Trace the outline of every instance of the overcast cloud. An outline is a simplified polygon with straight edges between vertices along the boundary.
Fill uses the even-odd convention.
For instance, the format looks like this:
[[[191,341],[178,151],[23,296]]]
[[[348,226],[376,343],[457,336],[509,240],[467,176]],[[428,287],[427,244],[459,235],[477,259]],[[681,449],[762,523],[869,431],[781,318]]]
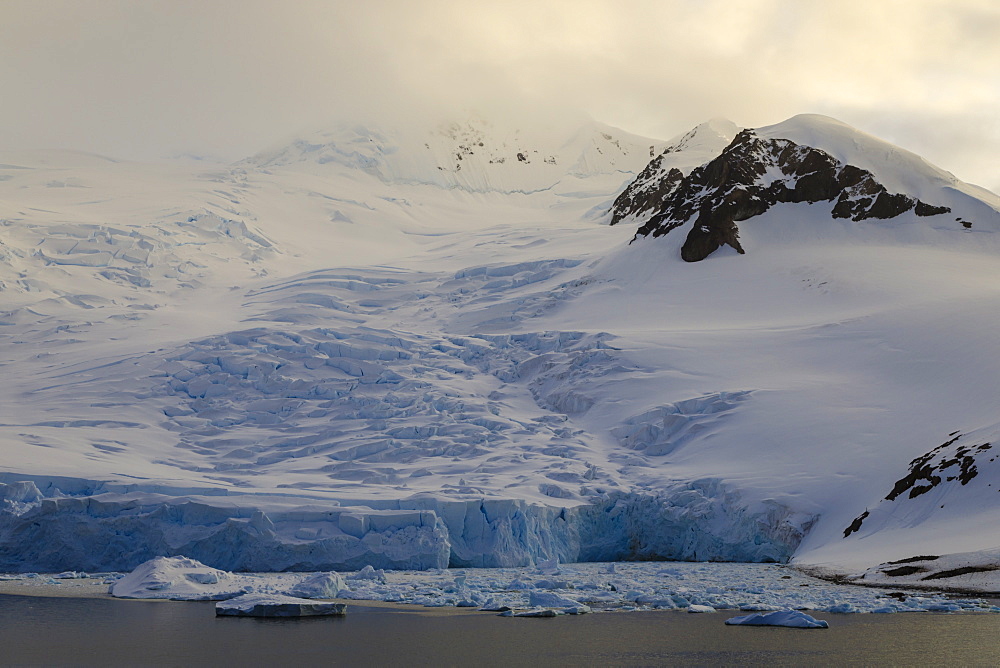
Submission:
[[[290,136],[346,118],[460,115],[472,107],[488,115],[529,114],[559,115],[572,108],[638,134],[669,138],[712,116],[724,116],[743,126],[767,125],[801,112],[825,113],[917,152],[964,179],[1000,190],[1000,4],[994,0],[641,0],[501,1],[490,6],[464,1],[155,0],[0,0],[0,148],[73,148],[127,158],[152,158],[189,151],[237,159]]]

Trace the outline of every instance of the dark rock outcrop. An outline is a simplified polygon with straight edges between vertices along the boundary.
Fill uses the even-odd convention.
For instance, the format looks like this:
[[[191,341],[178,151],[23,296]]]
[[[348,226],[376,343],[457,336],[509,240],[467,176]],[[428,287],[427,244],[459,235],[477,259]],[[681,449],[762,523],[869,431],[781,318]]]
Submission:
[[[994,462],[997,456],[990,452],[993,445],[989,442],[962,444],[963,434],[957,431],[949,434],[949,440],[911,461],[906,475],[895,482],[893,488],[884,498],[883,502],[901,502],[914,499],[933,490],[941,485],[952,485],[956,482],[963,487],[969,484],[979,473],[979,466]],[[844,530],[845,538],[860,530],[871,512],[867,509]],[[920,561],[939,558],[933,556],[919,557]],[[888,563],[897,564],[908,563],[909,559]]]
[[[659,211],[638,228],[636,237],[663,236],[694,218],[694,223],[681,250],[682,259],[691,262],[702,260],[726,244],[742,254],[737,223],[759,215],[778,203],[801,203],[832,202],[831,215],[835,218],[849,218],[855,221],[892,218],[911,210],[921,217],[948,213],[948,208],[931,205],[904,194],[890,193],[871,172],[840,162],[824,151],[785,140],[760,138],[753,130],[743,130],[717,158],[695,169],[686,177],[677,170],[664,171],[661,164],[663,155],[653,160],[629,187],[616,199],[612,209],[612,225],[637,212],[655,209]]]
[[[663,165],[667,152],[655,157],[626,189],[615,200],[611,210],[611,225],[615,225],[628,217],[653,209],[658,209],[661,203],[667,200],[680,185],[684,178],[683,174],[678,168],[665,169]]]

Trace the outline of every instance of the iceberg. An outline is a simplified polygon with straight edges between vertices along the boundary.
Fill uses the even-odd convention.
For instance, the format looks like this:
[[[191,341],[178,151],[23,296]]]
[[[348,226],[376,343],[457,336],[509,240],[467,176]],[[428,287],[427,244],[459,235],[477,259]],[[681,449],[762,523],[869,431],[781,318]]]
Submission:
[[[829,628],[829,624],[824,620],[818,620],[803,612],[792,610],[781,610],[768,613],[758,613],[726,619],[725,625],[766,626],[776,626],[811,629],[816,628]]]
[[[289,596],[273,594],[246,594],[236,598],[216,603],[216,616],[282,617],[327,616],[342,616],[346,614],[346,603],[321,602]]]
[[[242,583],[233,580],[230,573],[211,568],[196,560],[185,557],[157,557],[138,566],[130,573],[113,583],[108,590],[110,594],[118,598],[189,600],[214,600],[232,598],[243,593]]]

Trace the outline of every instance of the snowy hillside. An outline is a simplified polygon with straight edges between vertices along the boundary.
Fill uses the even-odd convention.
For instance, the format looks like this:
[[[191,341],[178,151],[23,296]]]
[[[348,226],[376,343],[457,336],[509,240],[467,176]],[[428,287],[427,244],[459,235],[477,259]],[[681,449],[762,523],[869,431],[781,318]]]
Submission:
[[[806,116],[751,132],[714,120],[671,142],[654,142],[590,124],[553,136],[500,130],[479,119],[421,133],[349,128],[262,153],[231,167],[129,165],[75,154],[0,156],[4,312],[0,343],[5,380],[0,408],[0,570],[127,569],[157,554],[182,554],[221,569],[406,568],[632,558],[788,561],[846,572],[916,555],[994,549],[985,526],[996,526],[989,497],[1000,483],[990,452],[1000,426],[1000,345],[992,334],[1000,308],[1000,208],[996,199],[901,151],[823,117]],[[744,256],[725,246],[694,265],[680,258],[699,216],[738,189],[765,204],[748,217],[731,216]],[[833,215],[839,197],[789,197],[807,177],[836,184],[845,171],[857,177],[850,216]],[[860,198],[884,192],[903,207],[890,218],[855,216]],[[670,221],[670,234],[635,233],[650,220]],[[725,173],[710,191],[706,175]]]

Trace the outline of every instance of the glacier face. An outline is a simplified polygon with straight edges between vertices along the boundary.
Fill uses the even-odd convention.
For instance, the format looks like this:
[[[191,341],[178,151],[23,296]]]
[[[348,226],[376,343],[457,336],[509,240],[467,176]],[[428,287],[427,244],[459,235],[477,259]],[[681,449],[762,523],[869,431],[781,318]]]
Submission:
[[[32,164],[0,184],[0,278],[8,304],[0,334],[5,383],[0,390],[0,570],[128,569],[153,556],[182,554],[225,570],[302,570],[524,565],[544,560],[661,559],[870,564],[906,557],[946,540],[967,552],[987,548],[973,527],[996,475],[983,459],[969,485],[950,480],[911,503],[882,499],[913,463],[955,430],[986,443],[1000,385],[1000,350],[991,336],[1000,300],[996,203],[967,189],[946,201],[961,222],[906,213],[875,225],[834,218],[823,203],[778,203],[740,232],[748,256],[718,253],[696,267],[677,261],[681,234],[629,243],[635,228],[607,224],[611,199],[665,145],[647,172],[690,174],[723,150],[740,129],[716,120],[664,145],[589,124],[558,139],[495,130],[480,121],[414,135],[350,127],[226,167],[190,170],[87,161],[73,169],[81,188],[51,187],[54,174],[23,156],[5,156],[1,165]],[[868,159],[873,174],[908,196],[938,202],[928,190],[959,187],[932,171],[913,182]],[[827,121],[795,120],[759,136],[801,143]],[[851,165],[850,144],[836,131],[821,149]],[[873,511],[856,533],[843,533],[868,506]]]
[[[240,571],[292,571],[357,570],[364,566],[396,570],[456,567],[514,567],[552,560],[563,562],[666,559],[771,562],[786,562],[815,519],[770,502],[753,509],[742,502],[739,495],[713,479],[680,484],[655,496],[615,493],[592,499],[590,503],[562,509],[516,499],[453,501],[433,497],[404,499],[363,506],[340,506],[331,502],[301,505],[302,499],[158,494],[147,492],[101,492],[101,484],[78,495],[65,495],[48,480],[52,497],[46,498],[33,481],[0,485],[4,508],[0,513],[0,571],[57,571],[68,562],[83,570],[129,570],[156,556],[188,556],[217,569]]]

